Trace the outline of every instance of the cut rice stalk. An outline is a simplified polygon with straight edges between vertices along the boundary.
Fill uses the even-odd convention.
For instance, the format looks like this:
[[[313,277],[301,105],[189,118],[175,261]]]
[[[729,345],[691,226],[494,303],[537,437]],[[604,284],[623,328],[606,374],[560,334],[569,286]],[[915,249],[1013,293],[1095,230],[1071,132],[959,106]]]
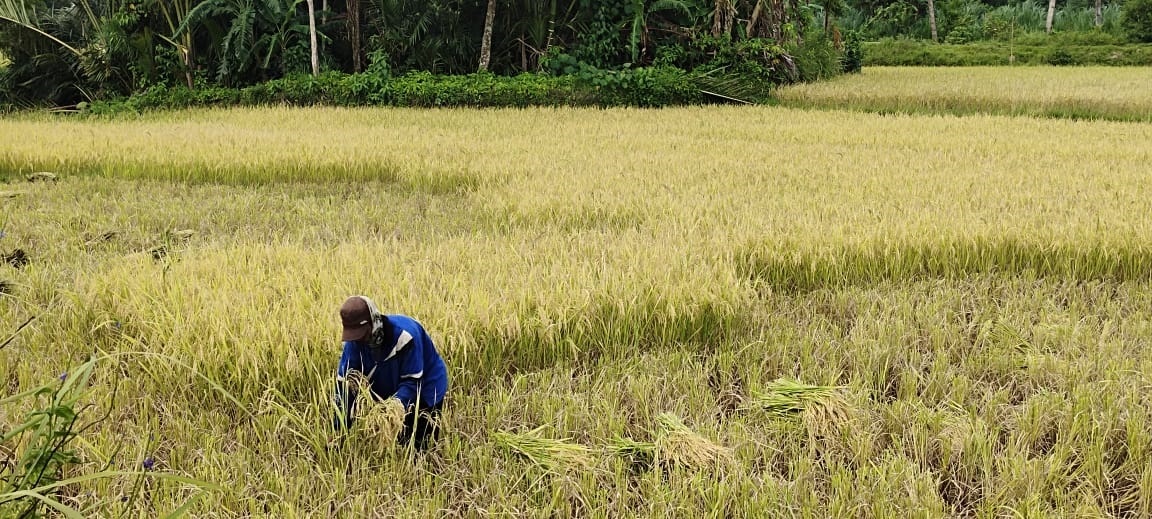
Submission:
[[[753,404],[771,414],[783,416],[802,412],[812,405],[832,399],[842,399],[837,392],[843,388],[836,386],[811,385],[785,379],[778,379],[771,383],[767,384],[763,390],[753,391],[752,398]]]
[[[676,466],[692,469],[714,467],[724,462],[731,461],[731,450],[718,445],[687,427],[679,417],[670,413],[662,413],[657,418],[659,425],[658,437],[655,443],[655,459],[658,465],[668,468]]]
[[[629,438],[615,437],[609,448],[612,453],[618,457],[625,458],[635,465],[640,465],[645,467],[649,467],[654,463],[657,446],[655,442],[645,442],[637,441]]]
[[[356,406],[359,426],[355,429],[364,440],[377,443],[381,449],[387,449],[397,444],[397,439],[402,429],[406,411],[401,403],[393,398],[381,399],[372,391],[371,384],[367,377],[358,371],[350,371],[347,376],[347,383],[357,388]]]
[[[494,433],[493,438],[496,443],[527,458],[534,464],[549,472],[560,473],[573,469],[584,470],[591,470],[593,466],[592,449],[586,446],[570,442],[568,438],[554,439],[545,437],[544,432],[547,426],[543,425],[524,433],[512,433],[501,431]]]

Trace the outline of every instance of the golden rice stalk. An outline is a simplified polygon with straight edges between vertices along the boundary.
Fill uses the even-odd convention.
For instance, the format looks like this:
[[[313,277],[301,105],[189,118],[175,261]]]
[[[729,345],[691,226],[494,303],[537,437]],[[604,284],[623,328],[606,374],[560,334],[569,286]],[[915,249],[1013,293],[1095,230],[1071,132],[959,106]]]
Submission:
[[[529,459],[532,463],[549,472],[560,474],[568,470],[591,470],[593,466],[592,449],[586,446],[570,442],[568,438],[556,439],[544,437],[544,431],[548,426],[543,425],[524,433],[511,433],[503,431],[498,431],[493,434],[493,440],[498,444]]]
[[[628,459],[632,464],[647,466],[651,466],[655,459],[656,447],[656,443],[652,442],[643,442],[634,440],[630,438],[615,437],[609,447],[609,451],[613,454],[619,457]]]
[[[827,448],[842,445],[847,427],[854,419],[855,412],[844,397],[841,386],[812,385],[785,379],[777,379],[759,391],[754,391],[752,401],[754,406],[761,408],[770,414],[783,417],[788,416],[800,416],[808,435],[811,446],[822,444]]]
[[[722,462],[731,461],[731,451],[727,448],[718,445],[687,427],[679,417],[670,413],[662,413],[657,418],[659,428],[654,452],[657,464],[666,468],[677,466],[693,469],[714,467]]]
[[[835,438],[839,438],[847,425],[853,420],[854,413],[851,407],[840,393],[836,392],[824,393],[821,398],[807,401],[801,418],[812,442],[820,440],[829,441]]]
[[[821,402],[837,399],[843,404],[843,400],[838,393],[841,387],[804,384],[799,382],[785,379],[777,379],[758,391],[753,391],[752,396],[753,405],[773,414],[784,416],[805,411],[808,407]]]
[[[380,399],[373,393],[369,379],[358,371],[350,371],[346,378],[348,384],[354,385],[357,389],[357,395],[356,406],[359,426],[356,430],[365,440],[377,442],[381,448],[385,449],[395,445],[398,437],[402,429],[406,411],[401,403],[394,398]]]

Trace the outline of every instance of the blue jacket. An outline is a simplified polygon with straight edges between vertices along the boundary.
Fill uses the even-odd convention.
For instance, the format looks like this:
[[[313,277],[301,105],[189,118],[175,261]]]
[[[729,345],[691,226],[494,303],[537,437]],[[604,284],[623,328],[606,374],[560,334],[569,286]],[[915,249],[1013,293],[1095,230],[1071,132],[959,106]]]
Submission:
[[[356,388],[346,382],[345,378],[349,371],[356,370],[368,377],[375,397],[384,399],[395,396],[408,410],[416,403],[421,410],[440,404],[446,394],[448,379],[446,367],[433,342],[420,323],[409,317],[401,315],[384,315],[381,328],[374,333],[368,345],[363,346],[356,342],[344,342],[342,355],[337,371],[336,402],[338,413],[336,425],[339,429],[341,416],[346,424],[351,424],[355,414]]]

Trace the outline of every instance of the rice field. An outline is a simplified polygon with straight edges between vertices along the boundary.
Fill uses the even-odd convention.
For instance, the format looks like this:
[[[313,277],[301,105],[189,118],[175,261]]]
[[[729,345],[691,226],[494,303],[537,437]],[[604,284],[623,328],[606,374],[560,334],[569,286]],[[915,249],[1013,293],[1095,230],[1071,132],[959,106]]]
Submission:
[[[195,517],[556,516],[625,517],[1146,517],[1152,515],[1152,191],[1152,124],[991,116],[929,116],[763,107],[701,107],[660,110],[509,110],[277,109],[192,111],[107,120],[27,117],[0,119],[0,255],[25,250],[27,265],[0,265],[0,340],[34,317],[0,352],[1,399],[55,381],[97,352],[80,438],[67,477],[109,470],[180,476],[187,481],[127,475],[67,484],[55,496],[90,516],[158,517],[182,510]],[[431,453],[412,455],[366,431],[333,449],[331,383],[340,352],[337,306],[355,292],[425,323],[450,368],[442,439]],[[34,408],[29,397],[0,405],[0,430],[11,431]],[[10,459],[26,445],[5,439],[0,458]],[[55,172],[57,181],[28,182],[26,174]]]
[[[825,82],[794,85],[780,89],[777,94],[780,104],[790,107],[848,109],[882,113],[930,113],[1023,115],[1062,118],[1152,122],[1152,67],[1109,67],[1097,66],[1075,67],[1030,66],[1026,67],[868,67],[860,74],[844,76]]]

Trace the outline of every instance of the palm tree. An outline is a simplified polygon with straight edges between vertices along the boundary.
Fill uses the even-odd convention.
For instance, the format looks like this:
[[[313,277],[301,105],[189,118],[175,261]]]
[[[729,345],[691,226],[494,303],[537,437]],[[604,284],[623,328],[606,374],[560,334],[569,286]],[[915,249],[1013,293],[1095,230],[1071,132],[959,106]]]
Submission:
[[[266,70],[272,68],[274,60],[280,73],[287,72],[285,58],[288,50],[314,34],[319,35],[313,27],[299,22],[297,9],[301,4],[312,0],[204,0],[191,11],[180,26],[179,33],[190,32],[210,19],[221,20],[227,28],[211,45],[218,53],[217,79],[226,84],[232,84],[248,75],[258,66]]]

